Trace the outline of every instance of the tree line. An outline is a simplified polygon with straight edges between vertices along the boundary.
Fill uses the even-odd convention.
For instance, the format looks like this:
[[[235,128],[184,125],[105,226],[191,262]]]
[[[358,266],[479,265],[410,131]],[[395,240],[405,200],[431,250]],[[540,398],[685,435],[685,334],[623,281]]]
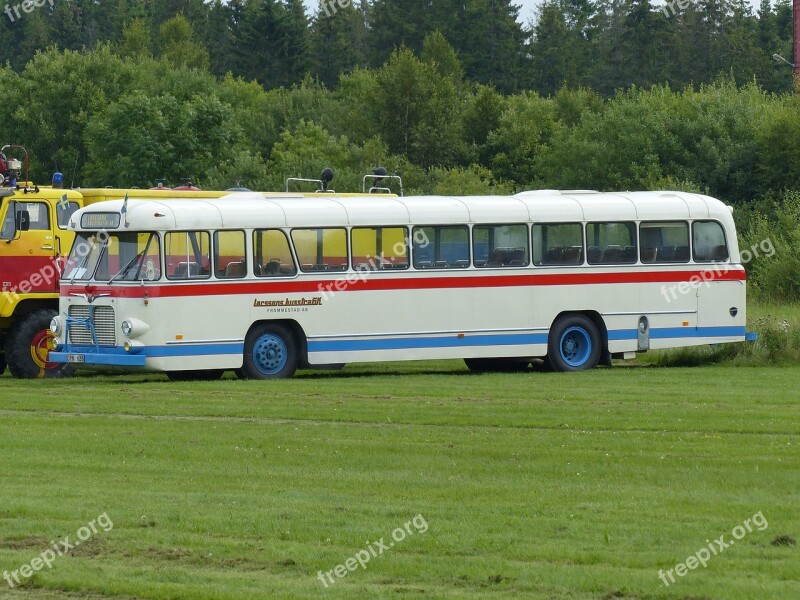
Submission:
[[[467,81],[493,86],[504,94],[527,90],[550,96],[563,86],[590,88],[609,98],[618,89],[664,84],[677,88],[712,82],[722,71],[742,83],[754,80],[767,91],[789,91],[792,82],[789,68],[772,60],[773,53],[791,54],[792,8],[789,0],[764,0],[755,12],[745,0],[669,0],[665,6],[653,6],[649,0],[546,0],[531,23],[521,23],[513,0],[364,0],[359,3],[322,0],[313,15],[307,15],[302,0],[70,0],[57,0],[18,17],[0,18],[0,61],[20,72],[38,51],[52,47],[64,50],[91,50],[104,43],[116,45],[124,55],[151,55],[204,69],[221,78],[228,73],[260,83],[265,89],[298,84],[308,75],[333,90],[342,75],[359,68],[380,68],[400,46],[421,54],[426,36],[438,31],[454,50]],[[189,27],[170,21],[180,13]]]

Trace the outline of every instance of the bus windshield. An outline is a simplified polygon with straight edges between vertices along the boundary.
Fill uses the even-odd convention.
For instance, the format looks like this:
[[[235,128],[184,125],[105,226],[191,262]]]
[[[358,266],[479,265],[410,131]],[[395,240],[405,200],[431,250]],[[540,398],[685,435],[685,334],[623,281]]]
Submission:
[[[157,234],[149,232],[135,232],[113,233],[99,232],[97,233],[79,233],[76,237],[64,271],[63,279],[70,281],[87,281],[93,279],[109,283],[116,281],[138,281],[143,280],[152,281],[160,277],[160,246]]]

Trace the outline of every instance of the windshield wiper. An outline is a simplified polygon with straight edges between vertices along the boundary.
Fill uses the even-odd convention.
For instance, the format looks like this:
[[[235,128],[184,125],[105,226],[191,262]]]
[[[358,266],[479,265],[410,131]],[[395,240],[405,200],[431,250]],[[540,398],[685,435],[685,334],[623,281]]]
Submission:
[[[108,281],[108,285],[111,285],[117,277],[126,272],[133,266],[142,258],[146,255],[147,251],[147,247],[142,252],[137,255],[130,261]]]

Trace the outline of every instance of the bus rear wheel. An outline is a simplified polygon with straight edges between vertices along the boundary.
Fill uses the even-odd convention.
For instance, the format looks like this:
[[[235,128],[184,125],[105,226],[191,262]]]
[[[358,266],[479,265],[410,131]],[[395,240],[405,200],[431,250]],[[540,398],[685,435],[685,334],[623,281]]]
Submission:
[[[73,374],[74,368],[66,364],[53,363],[49,361],[49,352],[54,349],[54,336],[49,328],[50,322],[57,314],[55,310],[41,309],[28,314],[13,327],[6,342],[5,353],[5,359],[9,369],[15,377],[24,379],[69,377]]]
[[[194,371],[168,371],[166,374],[170,381],[176,382],[199,381],[214,381],[218,380],[223,376],[224,372],[223,370],[196,370]]]
[[[567,314],[556,320],[551,329],[548,342],[548,362],[553,370],[563,372],[588,370],[594,368],[599,362],[602,351],[602,345],[600,332],[594,322],[586,316],[579,314]]]
[[[266,323],[256,326],[248,334],[245,341],[244,363],[240,374],[247,379],[282,379],[292,377],[298,367],[299,357],[295,337],[289,329],[283,325]]]

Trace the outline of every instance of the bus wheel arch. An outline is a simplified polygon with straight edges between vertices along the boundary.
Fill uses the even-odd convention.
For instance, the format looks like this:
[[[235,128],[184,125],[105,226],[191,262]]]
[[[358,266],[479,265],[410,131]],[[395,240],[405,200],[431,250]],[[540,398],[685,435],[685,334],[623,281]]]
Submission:
[[[548,338],[548,350],[547,361],[552,369],[559,371],[572,371],[589,370],[600,364],[610,364],[610,356],[608,350],[608,335],[606,326],[601,316],[596,311],[567,311],[558,315],[551,326]]]
[[[304,361],[305,353],[305,335],[299,325],[295,321],[277,320],[266,320],[256,322],[251,326],[245,338],[243,362],[242,369],[236,372],[240,377],[248,379],[277,379],[290,378]]]

